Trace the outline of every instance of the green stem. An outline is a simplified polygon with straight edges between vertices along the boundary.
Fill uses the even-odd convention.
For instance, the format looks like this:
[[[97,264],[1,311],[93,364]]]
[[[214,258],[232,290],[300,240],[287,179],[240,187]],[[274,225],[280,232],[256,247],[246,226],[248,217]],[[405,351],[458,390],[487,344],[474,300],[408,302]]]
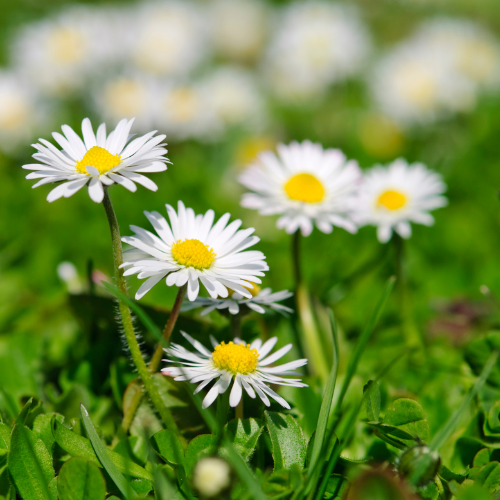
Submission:
[[[299,228],[293,235],[292,240],[292,251],[293,269],[295,281],[295,286],[297,290],[302,282],[302,274],[300,262],[300,249],[301,233]]]
[[[219,395],[217,399],[217,409],[216,414],[217,426],[217,430],[219,437],[222,437],[222,433],[225,426],[227,422],[227,418],[229,407],[229,394],[230,392],[229,389],[224,393]]]
[[[230,327],[231,335],[233,338],[239,338],[241,335],[241,313],[238,312],[237,314],[233,315],[230,312]]]
[[[160,416],[168,428],[179,434],[179,430],[170,412],[163,402],[156,388],[151,374],[142,356],[134,330],[131,314],[129,309],[124,302],[119,301],[119,308],[126,340],[134,363],[147,392]],[[123,262],[123,257],[119,226],[109,195],[106,186],[103,204],[108,219],[112,240],[115,278],[119,289],[123,294],[127,294],[127,290],[126,281],[123,275],[123,270],[119,268]]]
[[[403,332],[406,338],[407,345],[410,347],[423,347],[424,343],[421,335],[412,318],[411,304],[405,263],[406,258],[405,253],[405,242],[401,236],[394,234],[393,237],[395,253],[395,274],[397,279],[398,287],[399,304],[401,315]]]
[[[244,420],[243,419],[244,417],[244,409],[243,394],[239,402],[235,409],[235,418]]]
[[[187,289],[187,284],[186,284],[179,288],[175,301],[163,331],[163,335],[164,343],[159,343],[149,364],[149,368],[152,373],[155,373],[158,369],[160,363],[164,352],[164,346],[168,345],[169,341],[177,320]]]

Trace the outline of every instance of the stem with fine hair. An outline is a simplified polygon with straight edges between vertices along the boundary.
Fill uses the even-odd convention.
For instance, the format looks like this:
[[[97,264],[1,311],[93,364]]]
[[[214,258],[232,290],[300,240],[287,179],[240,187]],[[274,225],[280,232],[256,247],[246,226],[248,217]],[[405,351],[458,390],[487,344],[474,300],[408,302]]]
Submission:
[[[295,288],[298,289],[302,282],[302,274],[300,262],[300,247],[301,233],[299,228],[292,236],[292,251],[293,269],[295,281]]]
[[[151,374],[143,358],[135,333],[130,311],[127,305],[119,299],[119,309],[126,340],[134,363],[145,388],[155,407],[165,424],[172,430],[178,434],[179,430],[170,412],[163,402],[156,388]],[[109,195],[107,187],[105,187],[103,204],[108,220],[112,239],[114,268],[115,278],[119,289],[123,294],[127,294],[127,290],[126,283],[123,271],[120,267],[123,263],[122,247],[119,226]]]

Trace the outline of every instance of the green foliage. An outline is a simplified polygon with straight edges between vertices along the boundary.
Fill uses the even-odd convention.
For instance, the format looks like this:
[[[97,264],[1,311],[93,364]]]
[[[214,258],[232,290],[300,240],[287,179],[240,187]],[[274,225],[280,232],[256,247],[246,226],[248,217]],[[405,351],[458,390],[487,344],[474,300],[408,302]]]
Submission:
[[[383,421],[383,423],[397,428],[412,436],[413,440],[419,439],[424,442],[428,441],[429,437],[429,426],[424,412],[420,404],[413,400],[402,398],[395,401],[391,407],[386,412]],[[411,440],[407,439],[402,439],[406,444],[411,445]]]
[[[72,458],[65,463],[62,467],[59,474],[57,484],[59,500],[103,500],[106,495],[106,484],[103,475],[97,466],[90,462],[81,458]]]
[[[23,423],[18,423],[14,425],[12,432],[8,462],[9,471],[16,487],[25,500],[47,500],[50,496],[48,488],[49,483],[55,476],[51,458],[43,441],[36,438],[32,431],[25,427]]]
[[[307,452],[307,444],[302,430],[295,419],[291,415],[280,413],[265,411],[266,426],[270,436],[272,445],[272,452],[274,463],[274,470],[278,471],[283,468],[288,469],[294,464],[301,468],[304,466]]]
[[[263,422],[259,419],[252,419],[233,419],[226,425],[224,430],[227,441],[231,443],[236,451],[247,461],[250,459],[255,450],[258,441],[264,427]]]

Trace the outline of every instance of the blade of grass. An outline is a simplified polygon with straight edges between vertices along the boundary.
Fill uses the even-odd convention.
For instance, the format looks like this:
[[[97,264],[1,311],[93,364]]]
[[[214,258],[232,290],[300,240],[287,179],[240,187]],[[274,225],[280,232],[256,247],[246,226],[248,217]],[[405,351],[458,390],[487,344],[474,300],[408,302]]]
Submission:
[[[85,407],[81,403],[81,412],[82,418],[87,434],[96,454],[102,465],[120,491],[127,500],[130,498],[131,488],[125,477],[121,473],[109,457],[106,449],[99,437]]]
[[[391,292],[395,282],[395,278],[394,276],[389,279],[385,288],[366,326],[356,344],[353,352],[350,357],[337,405],[337,413],[343,402],[343,400],[355,373],[360,359],[371,335],[379,319],[388,297]]]
[[[338,371],[339,359],[338,339],[336,322],[331,308],[329,312],[331,330],[331,334],[333,338],[333,365],[324,392],[314,440],[314,444],[308,471],[310,480],[306,491],[314,490],[319,478],[320,467],[316,468],[317,462],[323,449],[324,439],[331,408]]]
[[[353,407],[351,411],[344,414],[342,419],[338,422],[334,424],[331,434],[337,436],[338,442],[333,450],[327,465],[326,470],[322,475],[323,479],[318,490],[315,500],[322,500],[324,495],[331,475],[343,449],[342,445],[348,442],[355,427],[357,417],[363,404],[365,398],[369,397],[376,384],[372,384],[365,392],[359,403]],[[406,348],[388,363],[381,371],[375,380],[377,382],[400,360],[410,351]],[[338,428],[340,431],[336,432]]]
[[[479,377],[471,390],[460,406],[450,417],[446,423],[437,433],[431,441],[429,447],[433,450],[438,450],[455,430],[461,415],[465,409],[469,406],[474,397],[475,397],[486,381],[492,370],[498,358],[498,352],[494,350],[484,367]]]

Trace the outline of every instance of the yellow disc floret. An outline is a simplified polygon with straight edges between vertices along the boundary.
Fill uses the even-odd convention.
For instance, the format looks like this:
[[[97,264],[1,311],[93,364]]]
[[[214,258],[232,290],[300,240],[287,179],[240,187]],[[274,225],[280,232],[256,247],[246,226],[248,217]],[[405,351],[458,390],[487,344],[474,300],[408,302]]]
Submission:
[[[400,192],[392,190],[387,190],[380,195],[377,201],[377,205],[380,207],[383,207],[391,211],[400,209],[406,205],[407,201],[407,197]]]
[[[234,344],[232,341],[227,344],[223,341],[220,345],[216,346],[212,355],[215,366],[220,369],[230,371],[233,375],[240,374],[248,374],[254,372],[257,366],[259,355],[256,349],[250,349],[249,345]]]
[[[243,287],[251,293],[252,297],[256,297],[260,292],[261,291],[261,287],[256,284],[253,284],[253,288],[245,287]],[[236,291],[229,289],[228,290],[229,296],[232,297],[234,293],[238,293]]]
[[[188,239],[184,240],[179,240],[172,245],[171,253],[177,263],[187,267],[192,267],[201,270],[210,268],[215,259],[216,255],[212,248],[196,239]]]
[[[87,151],[82,159],[76,165],[76,170],[81,173],[89,175],[85,167],[90,166],[94,167],[98,170],[100,174],[104,174],[121,163],[121,157],[117,155],[113,155],[103,148],[98,146],[94,146]]]
[[[308,203],[318,203],[322,201],[325,195],[325,188],[319,179],[313,175],[308,173],[301,173],[293,176],[285,183],[284,188],[286,193],[290,199]]]

